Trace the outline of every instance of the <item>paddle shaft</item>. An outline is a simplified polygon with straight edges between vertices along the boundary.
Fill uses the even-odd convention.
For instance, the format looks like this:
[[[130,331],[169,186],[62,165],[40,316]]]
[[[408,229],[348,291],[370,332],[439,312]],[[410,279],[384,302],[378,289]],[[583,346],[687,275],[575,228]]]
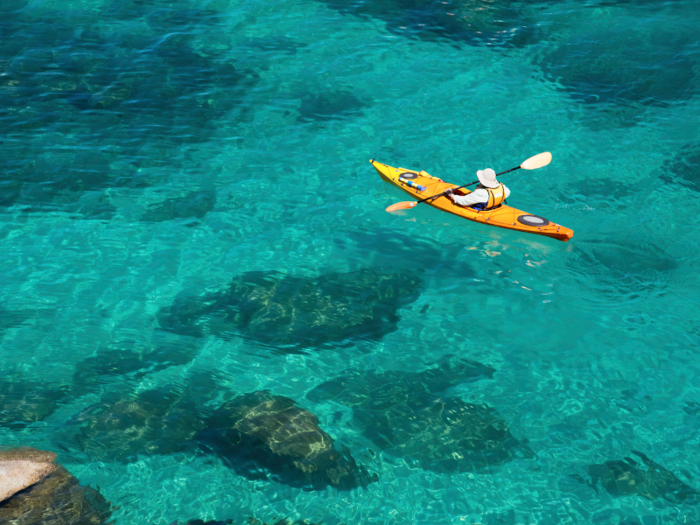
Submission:
[[[416,205],[423,202],[436,198],[440,196],[444,195],[444,191],[439,194],[417,201]],[[520,169],[521,169],[521,166],[516,167],[499,173],[495,175],[498,176]],[[453,191],[478,183],[478,180],[473,182],[460,186],[456,188],[452,188]]]

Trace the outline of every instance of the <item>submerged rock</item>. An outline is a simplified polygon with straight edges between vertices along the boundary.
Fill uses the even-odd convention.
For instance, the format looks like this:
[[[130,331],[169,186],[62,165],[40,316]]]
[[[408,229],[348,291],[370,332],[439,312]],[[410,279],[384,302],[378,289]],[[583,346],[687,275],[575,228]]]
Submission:
[[[187,218],[201,218],[209,212],[213,210],[216,202],[216,194],[212,191],[193,191],[184,196],[180,197],[171,198],[157,204],[150,206],[148,211],[143,215],[142,220],[147,221],[159,222]]]
[[[128,462],[137,460],[137,455],[170,454],[183,450],[184,444],[191,440],[199,429],[194,405],[182,406],[178,394],[167,388],[145,391],[132,396],[107,395],[98,403],[85,410],[74,420],[80,427],[73,439],[82,451],[93,461],[107,461]]]
[[[299,520],[293,521],[285,518],[281,518],[283,519],[274,522],[274,523],[270,522],[270,525],[317,525],[306,520]],[[260,521],[259,521],[254,518],[248,518],[248,525],[269,525]],[[318,525],[321,525],[320,522]]]
[[[407,272],[386,274],[366,269],[353,272],[326,274],[314,279],[292,277],[276,272],[248,272],[237,278],[225,290],[194,298],[181,296],[169,307],[162,309],[158,315],[159,324],[165,329],[183,335],[201,337],[212,334],[223,338],[239,335],[287,353],[300,353],[309,348],[321,349],[352,340],[379,340],[385,335],[396,330],[399,318],[398,309],[418,299],[421,286],[421,280]]]
[[[6,330],[34,322],[43,322],[47,324],[51,323],[50,316],[52,314],[51,310],[45,309],[29,309],[25,308],[15,309],[9,309],[4,306],[0,306],[0,336],[2,336]]]
[[[696,71],[698,58],[695,32],[689,29],[675,30],[660,17],[654,17],[645,9],[639,9],[639,16],[627,11],[627,31],[619,31],[621,17],[600,13],[592,17],[591,23],[583,24],[577,18],[576,25],[556,39],[559,44],[540,54],[538,59],[545,74],[557,86],[561,86],[574,100],[601,108],[615,106],[629,110],[636,105],[667,107],[672,104],[688,100],[697,94],[697,82]]]
[[[438,362],[437,367],[429,368],[419,373],[391,370],[380,373],[372,370],[354,371],[346,375],[324,382],[308,393],[307,398],[315,402],[332,400],[353,408],[357,407],[381,410],[406,401],[411,398],[415,399],[432,398],[429,394],[436,394],[466,381],[472,381],[492,377],[496,370],[491,367],[472,360],[462,359],[447,354]]]
[[[364,434],[378,447],[391,455],[403,458],[410,464],[415,464],[426,470],[441,472],[465,472],[505,463],[517,457],[529,457],[533,454],[512,435],[506,422],[500,419],[496,411],[486,405],[468,403],[456,397],[447,397],[419,400],[419,396],[413,396],[401,404],[395,405],[384,411],[355,409],[353,416],[355,422],[364,429]]]
[[[0,379],[0,424],[15,429],[23,428],[32,423],[43,420],[55,411],[60,401],[67,397],[69,389],[65,386],[50,387],[43,383],[33,381]]]
[[[0,523],[15,523],[23,525],[97,525],[106,523],[112,513],[110,505],[100,493],[94,489],[80,485],[78,480],[69,473],[64,467],[54,464],[55,454],[31,449],[16,449],[0,453],[0,494],[7,483],[3,477],[2,466],[12,462],[16,468],[18,462],[24,462],[28,465],[38,463],[39,470],[33,473],[26,471],[28,481],[34,478],[43,470],[44,474],[31,484],[3,500],[0,495]]]
[[[367,485],[379,478],[370,476],[364,468],[358,465],[347,450],[339,451],[334,448],[331,436],[320,428],[317,417],[303,408],[298,407],[292,399],[261,391],[238,396],[217,409],[207,421],[207,430],[199,434],[198,438],[204,450],[220,455],[226,463],[238,473],[251,479],[270,479],[307,490],[319,490],[329,486],[344,490]]]
[[[285,36],[270,36],[272,37],[256,38],[249,38],[244,41],[244,45],[253,48],[258,52],[266,52],[283,53],[291,55],[296,55],[300,49],[308,48],[308,44],[293,39]]]
[[[700,493],[677,478],[672,472],[653,461],[641,452],[632,451],[642,462],[627,457],[622,460],[613,460],[607,461],[602,464],[593,464],[588,467],[588,474],[591,479],[585,479],[578,475],[572,475],[571,477],[591,487],[597,492],[599,486],[611,495],[617,497],[635,495],[651,500],[662,498],[674,504],[685,503],[697,504]]]
[[[111,379],[123,381],[126,376],[138,379],[149,373],[157,372],[172,366],[184,365],[190,362],[196,357],[197,349],[195,345],[186,342],[177,344],[164,344],[152,347],[140,348],[133,346],[126,348],[99,349],[96,355],[84,359],[77,364],[73,379],[74,386],[72,392],[75,396],[94,390]]]
[[[115,191],[146,187],[165,179],[173,166],[196,171],[201,169],[190,167],[188,147],[217,138],[220,122],[243,125],[248,120],[246,99],[250,88],[260,81],[255,69],[235,65],[226,51],[195,38],[195,34],[227,34],[228,26],[226,12],[197,8],[199,3],[191,0],[174,3],[158,0],[146,2],[115,0],[89,10],[68,10],[60,18],[35,5],[4,15],[0,23],[3,38],[0,44],[0,110],[6,130],[11,130],[12,140],[5,142],[0,163],[0,208],[18,205],[29,211],[57,210],[111,219],[117,208],[92,197],[96,194],[109,198]],[[176,206],[155,216],[183,213],[182,207]],[[207,208],[199,203],[194,206],[196,214]],[[136,32],[131,25],[139,19],[141,26]]]
[[[364,18],[370,17],[385,21],[387,30],[408,38],[417,38],[430,41],[445,41],[457,44],[520,47],[534,43],[542,37],[535,9],[528,8],[527,2],[502,2],[498,3],[483,1],[461,2],[457,0],[377,0],[370,2],[359,2],[351,0],[322,0],[325,4],[343,14],[353,15]],[[541,4],[548,4],[545,0]]]
[[[664,163],[661,179],[665,182],[681,184],[694,190],[700,192],[700,144],[695,144],[682,147],[679,153],[670,161]]]
[[[185,525],[230,525],[234,523],[233,519],[205,521],[198,519],[187,521]],[[270,524],[271,525],[316,525],[305,520],[299,520],[293,521],[286,519],[282,519]],[[246,521],[246,525],[269,525],[254,518],[248,518]],[[169,525],[178,525],[177,520]]]
[[[501,420],[493,409],[487,406],[468,403],[457,397],[435,397],[446,389],[466,380],[475,380],[493,375],[494,369],[476,362],[448,357],[438,367],[418,373],[397,371],[378,372],[372,371],[356,372],[325,382],[311,391],[307,397],[316,402],[331,400],[353,408],[353,422],[374,444],[387,453],[402,458],[427,470],[442,472],[472,471],[488,466],[501,464],[519,456],[531,456],[532,452],[511,434],[505,421]]]
[[[38,482],[56,470],[57,466],[55,464],[56,454],[29,448],[19,448],[21,449],[0,450],[0,503],[4,501],[16,493]]]
[[[192,440],[198,432],[206,428],[201,406],[207,401],[218,386],[210,375],[201,373],[190,378],[183,384],[170,384],[154,389],[137,392],[114,392],[105,394],[100,401],[87,408],[70,421],[63,444],[71,449],[76,449],[87,455],[92,461],[129,462],[137,460],[139,455],[156,455],[171,454],[196,448]]]
[[[233,519],[221,520],[215,520],[205,521],[198,519],[193,520],[189,520],[185,525],[229,525],[233,523]],[[177,525],[178,523],[177,520],[170,525]]]

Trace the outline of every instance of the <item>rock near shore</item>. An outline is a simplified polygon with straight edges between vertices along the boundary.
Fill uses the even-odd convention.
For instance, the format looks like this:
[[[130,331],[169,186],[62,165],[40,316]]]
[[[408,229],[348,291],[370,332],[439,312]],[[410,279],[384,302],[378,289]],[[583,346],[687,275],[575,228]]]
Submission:
[[[80,485],[78,480],[63,467],[55,463],[56,454],[29,448],[0,451],[0,523],[17,523],[23,525],[99,525],[108,523],[112,511],[109,503],[97,490]]]

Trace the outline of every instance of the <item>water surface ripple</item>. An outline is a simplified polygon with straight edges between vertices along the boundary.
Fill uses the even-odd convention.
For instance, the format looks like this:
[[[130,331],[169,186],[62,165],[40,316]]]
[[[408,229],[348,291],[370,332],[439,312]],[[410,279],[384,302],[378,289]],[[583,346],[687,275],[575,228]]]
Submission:
[[[86,0],[5,0],[0,4],[0,342],[0,445],[51,450],[95,503],[89,516],[119,524],[224,523],[425,524],[700,523],[700,451],[700,307],[700,234],[694,220],[700,181],[700,55],[696,2],[552,1],[382,1]],[[406,196],[382,182],[367,161],[371,158],[465,184],[486,166],[501,172],[542,151],[552,151],[553,163],[542,170],[511,172],[503,178],[511,190],[510,204],[574,229],[568,244],[459,220],[425,206],[392,216],[383,210]]]

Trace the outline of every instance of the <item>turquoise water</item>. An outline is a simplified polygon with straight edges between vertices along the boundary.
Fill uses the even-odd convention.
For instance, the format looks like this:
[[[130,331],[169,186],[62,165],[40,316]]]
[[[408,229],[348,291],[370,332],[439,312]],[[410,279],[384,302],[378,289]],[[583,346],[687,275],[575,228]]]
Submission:
[[[411,2],[176,0],[3,0],[0,21],[0,280],[0,443],[56,450],[63,465],[113,503],[116,523],[168,525],[175,520],[306,520],[316,523],[439,524],[700,523],[700,360],[698,191],[700,182],[700,54],[696,2]],[[304,486],[304,480],[279,474],[264,453],[250,464],[236,460],[208,431],[224,403],[261,390],[291,399],[318,417],[319,425],[368,475],[353,486]],[[469,183],[478,169],[505,170],[544,150],[554,155],[548,168],[507,174],[511,204],[575,230],[569,243],[468,223],[425,206],[392,216],[383,210],[406,195],[382,182],[367,160],[426,171],[452,182]],[[449,429],[462,429],[469,442],[461,442]]]

